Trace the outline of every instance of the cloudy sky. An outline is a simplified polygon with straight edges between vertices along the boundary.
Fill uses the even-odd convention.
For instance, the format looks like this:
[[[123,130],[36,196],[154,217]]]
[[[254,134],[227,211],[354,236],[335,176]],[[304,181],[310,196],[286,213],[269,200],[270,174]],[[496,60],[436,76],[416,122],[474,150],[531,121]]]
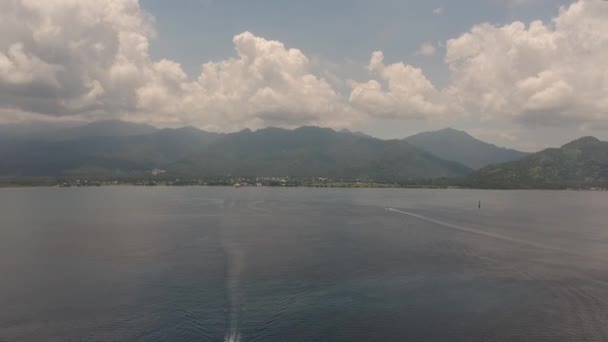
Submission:
[[[0,123],[43,121],[79,121],[120,119],[170,127],[192,125],[206,130],[225,131],[271,126],[290,127],[313,125],[359,130],[383,138],[403,137],[416,132],[450,126],[463,129],[484,140],[529,151],[560,144],[586,134],[608,140],[608,0],[511,0],[413,1],[311,0],[307,1],[155,0],[2,0],[0,10]]]

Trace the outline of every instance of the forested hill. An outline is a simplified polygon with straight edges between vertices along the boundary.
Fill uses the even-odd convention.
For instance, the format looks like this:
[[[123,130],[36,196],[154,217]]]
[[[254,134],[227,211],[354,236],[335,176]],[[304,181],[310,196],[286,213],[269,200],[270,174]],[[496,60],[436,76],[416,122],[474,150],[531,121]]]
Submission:
[[[206,132],[192,127],[173,129],[155,129],[148,126],[112,122],[57,130],[26,139],[0,137],[0,176],[51,176],[114,177],[145,174],[154,169],[164,169],[170,174],[192,177],[263,176],[298,177],[330,177],[350,179],[371,179],[379,181],[400,181],[446,177],[462,177],[470,174],[473,170],[456,162],[444,160],[401,140],[382,140],[349,131],[338,132],[328,128],[304,127],[293,130],[270,128],[253,131],[248,130],[227,134]]]
[[[473,169],[479,169],[488,165],[517,160],[529,155],[526,153],[512,149],[500,147],[480,140],[475,138],[466,132],[449,128],[437,131],[420,133],[403,139],[411,144],[427,151],[443,159],[458,162]]]
[[[601,141],[593,137],[583,137],[558,148],[551,148],[530,155],[520,160],[502,164],[489,166],[478,171],[471,176],[471,185],[475,187],[492,188],[573,188],[608,187],[608,142]]]

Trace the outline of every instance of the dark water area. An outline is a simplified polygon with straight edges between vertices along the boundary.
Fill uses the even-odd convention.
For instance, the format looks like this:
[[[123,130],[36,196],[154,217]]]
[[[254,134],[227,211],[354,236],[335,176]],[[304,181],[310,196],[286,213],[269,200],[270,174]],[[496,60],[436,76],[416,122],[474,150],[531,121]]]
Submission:
[[[357,189],[226,188],[105,187],[95,188],[0,189],[0,341],[14,342],[23,341],[345,341],[608,341],[608,192]]]

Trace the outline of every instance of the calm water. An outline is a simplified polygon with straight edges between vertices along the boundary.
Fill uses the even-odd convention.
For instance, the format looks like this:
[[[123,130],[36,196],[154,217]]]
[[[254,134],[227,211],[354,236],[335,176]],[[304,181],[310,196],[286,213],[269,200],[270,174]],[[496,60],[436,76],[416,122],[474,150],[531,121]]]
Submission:
[[[608,341],[608,193],[520,191],[272,189],[107,187],[103,188],[0,189],[0,341],[275,341],[279,342],[302,341]]]

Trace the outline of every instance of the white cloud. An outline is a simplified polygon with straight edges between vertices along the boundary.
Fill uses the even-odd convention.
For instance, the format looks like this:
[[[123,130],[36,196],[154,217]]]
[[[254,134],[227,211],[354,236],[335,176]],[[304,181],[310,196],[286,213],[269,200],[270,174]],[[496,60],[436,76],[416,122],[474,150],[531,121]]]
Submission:
[[[49,64],[30,54],[25,54],[23,44],[19,43],[13,43],[5,54],[0,52],[0,81],[11,86],[16,86],[34,83],[38,83],[55,88],[59,87],[56,74],[62,69],[60,66]]]
[[[153,19],[141,9],[137,0],[108,0],[90,1],[68,0],[0,0],[0,90],[0,112],[4,120],[21,116],[36,117],[44,116],[76,119],[119,118],[169,125],[190,124],[209,129],[228,130],[271,125],[289,127],[306,124],[345,127],[361,121],[364,113],[372,117],[409,119],[465,116],[478,117],[488,120],[509,120],[525,124],[580,125],[605,125],[608,115],[608,8],[604,1],[581,0],[561,9],[558,16],[550,22],[514,23],[502,26],[482,24],[447,42],[445,59],[450,75],[446,88],[438,89],[419,68],[403,63],[385,64],[382,52],[374,52],[368,67],[371,76],[368,81],[350,83],[350,96],[337,92],[335,86],[348,83],[329,72],[331,83],[324,79],[302,51],[245,32],[234,37],[235,57],[204,63],[199,77],[190,79],[177,61],[153,60],[149,53],[149,42],[154,36]],[[429,56],[437,53],[437,45],[423,44],[417,53]],[[434,13],[441,14],[444,9],[438,8]]]
[[[578,123],[608,119],[608,102],[605,95],[608,91],[608,31],[608,6],[600,1],[582,0],[560,10],[560,14],[549,24],[536,21],[528,25],[518,22],[500,27],[487,24],[476,26],[469,32],[447,43],[446,62],[450,69],[452,80],[448,91],[455,105],[466,112],[491,117],[508,117],[522,122],[545,124]]]
[[[233,41],[238,57],[218,62],[211,62],[204,65],[202,72],[196,81],[182,85],[183,89],[181,103],[182,111],[188,113],[190,120],[200,120],[201,124],[210,117],[218,125],[238,127],[261,127],[266,125],[287,126],[294,126],[306,124],[327,125],[335,127],[348,126],[356,119],[355,114],[343,104],[338,93],[333,89],[327,81],[310,73],[310,62],[300,50],[286,48],[282,43],[261,38],[246,32],[234,37]]]
[[[351,95],[351,104],[376,116],[409,117],[435,117],[442,114],[475,116],[487,120],[493,119],[514,121],[528,125],[561,125],[604,124],[608,118],[608,22],[608,6],[603,1],[581,0],[563,9],[551,23],[533,22],[528,25],[518,22],[503,26],[484,24],[475,26],[468,32],[447,42],[445,62],[449,68],[450,78],[449,85],[437,91],[420,69],[401,63],[384,66],[381,53],[375,53],[370,66],[376,76],[389,83],[387,88],[382,87],[378,79],[356,84]]]
[[[153,21],[140,7],[137,0],[111,0],[89,1],[67,0],[8,0],[0,3],[0,28],[4,34],[0,37],[0,105],[4,110],[12,108],[19,112],[28,112],[60,117],[105,118],[112,117],[153,122],[159,124],[190,124],[223,130],[271,125],[290,126],[305,124],[331,125],[337,127],[347,126],[357,119],[327,82],[311,73],[308,59],[300,50],[287,48],[280,42],[263,39],[247,32],[236,36],[233,40],[238,57],[204,64],[201,76],[191,81],[178,63],[168,60],[153,61],[149,54],[149,40],[154,37]]]
[[[133,87],[144,82],[141,78],[149,64],[148,49],[148,39],[153,36],[149,19],[143,14],[136,0],[91,1],[59,0],[36,1],[32,0],[8,0],[0,3],[0,28],[3,34],[0,40],[0,103],[7,107],[15,106],[25,111],[58,116],[105,114],[110,115],[119,115],[134,109],[134,97],[129,95]]]
[[[446,111],[446,107],[439,101],[439,93],[432,84],[424,75],[422,70],[402,63],[397,63],[388,65],[384,65],[384,56],[382,52],[378,51],[373,54],[368,67],[371,74],[379,79],[361,83],[353,82],[350,98],[350,103],[356,108],[373,116],[389,118],[412,119],[417,119],[440,115]]]
[[[428,57],[434,56],[436,52],[436,48],[433,44],[429,42],[425,42],[420,46],[416,52],[416,54]]]
[[[445,11],[446,10],[442,7],[438,7],[433,10],[433,14],[437,16],[441,16]]]

